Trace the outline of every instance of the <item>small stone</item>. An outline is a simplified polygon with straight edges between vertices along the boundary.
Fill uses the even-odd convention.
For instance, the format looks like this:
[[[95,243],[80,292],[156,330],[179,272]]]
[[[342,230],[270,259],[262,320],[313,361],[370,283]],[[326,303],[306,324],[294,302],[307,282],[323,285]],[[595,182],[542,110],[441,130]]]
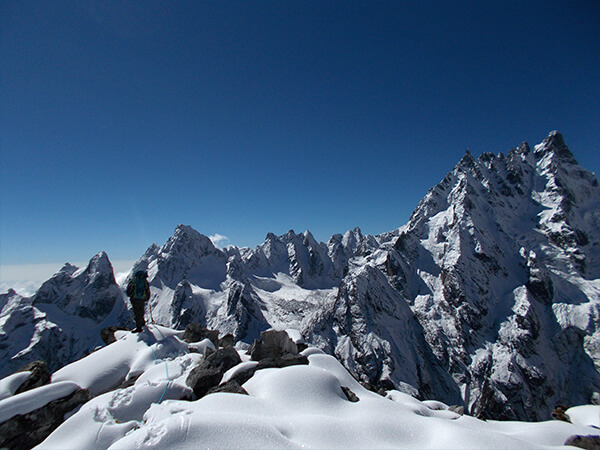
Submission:
[[[228,382],[214,387],[208,390],[207,395],[215,393],[232,393],[245,395],[249,395],[247,391],[236,381],[232,380]]]
[[[465,407],[463,406],[453,405],[449,407],[448,410],[456,413],[460,415],[464,415],[465,411]]]
[[[581,448],[588,450],[600,450],[600,436],[591,435],[583,436],[575,435],[570,437],[566,440],[564,445],[568,446],[568,445]]]
[[[567,407],[566,407],[562,405],[556,405],[552,413],[551,412],[551,416],[554,420],[558,420],[571,423],[570,417],[566,414]]]
[[[357,402],[360,400],[356,394],[349,388],[345,386],[341,386],[341,388],[347,398],[350,402]]]

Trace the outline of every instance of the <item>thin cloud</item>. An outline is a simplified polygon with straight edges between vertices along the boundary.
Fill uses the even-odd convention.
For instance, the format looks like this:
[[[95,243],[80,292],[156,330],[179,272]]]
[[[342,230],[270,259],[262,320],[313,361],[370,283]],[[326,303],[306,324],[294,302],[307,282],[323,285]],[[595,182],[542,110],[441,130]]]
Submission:
[[[209,236],[209,238],[213,243],[216,246],[221,248],[225,246],[229,241],[229,238],[226,236],[216,233],[216,234]]]

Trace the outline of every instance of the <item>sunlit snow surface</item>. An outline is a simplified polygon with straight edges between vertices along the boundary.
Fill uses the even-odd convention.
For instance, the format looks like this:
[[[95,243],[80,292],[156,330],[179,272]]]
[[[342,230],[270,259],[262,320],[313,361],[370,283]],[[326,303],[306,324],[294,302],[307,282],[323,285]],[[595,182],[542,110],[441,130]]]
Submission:
[[[44,449],[72,449],[191,448],[362,448],[539,448],[562,445],[570,435],[598,434],[600,407],[584,406],[571,409],[574,424],[555,421],[537,423],[484,421],[450,412],[445,404],[433,401],[422,402],[398,391],[390,391],[386,398],[364,389],[335,358],[313,347],[304,351],[310,365],[260,370],[243,386],[250,395],[219,393],[194,401],[178,399],[193,398],[192,390],[184,383],[190,371],[200,360],[205,347],[213,345],[207,340],[193,345],[195,352],[190,352],[186,343],[181,340],[181,332],[153,325],[141,334],[117,332],[117,341],[58,371],[52,376],[52,384],[4,399],[0,403],[10,402],[13,406],[29,401],[42,391],[45,398],[53,399],[69,385],[87,387],[97,395],[69,418],[37,448]],[[356,404],[348,401],[341,386],[349,387],[360,399]],[[127,388],[114,389],[125,379],[135,379],[135,383]],[[249,366],[248,357],[240,351],[244,366]]]

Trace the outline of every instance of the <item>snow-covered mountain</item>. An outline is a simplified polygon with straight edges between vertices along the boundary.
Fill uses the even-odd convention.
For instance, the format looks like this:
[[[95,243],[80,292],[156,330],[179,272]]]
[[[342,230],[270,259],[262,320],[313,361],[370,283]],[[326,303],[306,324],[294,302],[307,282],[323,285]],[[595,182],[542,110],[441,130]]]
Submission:
[[[425,330],[426,339],[437,358],[454,378],[468,410],[482,417],[536,419],[546,417],[555,403],[585,403],[598,388],[597,349],[598,301],[600,297],[598,254],[600,247],[600,190],[596,176],[579,166],[558,133],[554,132],[532,150],[524,143],[506,156],[486,153],[475,159],[468,153],[438,185],[431,189],[415,210],[408,224],[389,236],[394,248],[388,252],[387,274],[404,294]]]
[[[194,321],[250,344],[264,329],[299,329],[307,341],[333,355],[360,380],[383,389],[399,389],[423,399],[432,397],[450,404],[464,404],[468,412],[483,418],[536,420],[548,418],[555,404],[588,404],[595,392],[600,392],[600,309],[600,189],[597,178],[578,164],[559,133],[554,132],[532,149],[525,143],[505,154],[484,153],[478,159],[467,153],[453,170],[422,199],[406,225],[378,236],[364,236],[358,228],[332,237],[326,244],[317,242],[310,233],[268,234],[264,243],[255,248],[216,248],[209,238],[182,224],[163,246],[152,245],[131,270],[148,269],[152,295],[149,303],[156,322],[179,330]],[[100,254],[82,271],[66,266],[28,300],[10,292],[0,297],[0,350],[4,362],[0,378],[28,360],[44,357],[59,366],[74,360],[97,345],[99,328],[130,321],[122,289],[117,287],[106,255]]]
[[[106,254],[102,252],[93,257],[86,268],[79,269],[67,263],[63,268],[39,288],[35,295],[30,298],[25,298],[12,291],[0,295],[0,358],[3,362],[0,366],[0,377],[4,377],[29,362],[40,359],[45,360],[52,371],[85,355],[102,343],[100,332],[104,327],[115,325],[129,325],[132,321],[127,311],[126,298],[115,280],[112,266]]]

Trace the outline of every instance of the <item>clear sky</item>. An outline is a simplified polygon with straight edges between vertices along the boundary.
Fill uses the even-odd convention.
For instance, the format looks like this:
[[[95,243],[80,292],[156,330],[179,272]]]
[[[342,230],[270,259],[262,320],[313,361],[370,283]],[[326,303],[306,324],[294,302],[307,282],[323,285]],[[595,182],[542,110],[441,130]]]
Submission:
[[[43,0],[0,2],[0,265],[61,263],[86,260],[104,249],[112,260],[136,260],[152,242],[162,244],[182,222],[207,235],[227,236],[220,244],[256,247],[268,233],[310,230],[321,241],[359,225],[364,233],[377,234],[402,226],[426,191],[444,177],[469,147],[474,156],[486,151],[504,152],[524,141],[537,144],[553,129],[560,130],[582,166],[600,173],[600,1],[546,1],[251,1]]]

